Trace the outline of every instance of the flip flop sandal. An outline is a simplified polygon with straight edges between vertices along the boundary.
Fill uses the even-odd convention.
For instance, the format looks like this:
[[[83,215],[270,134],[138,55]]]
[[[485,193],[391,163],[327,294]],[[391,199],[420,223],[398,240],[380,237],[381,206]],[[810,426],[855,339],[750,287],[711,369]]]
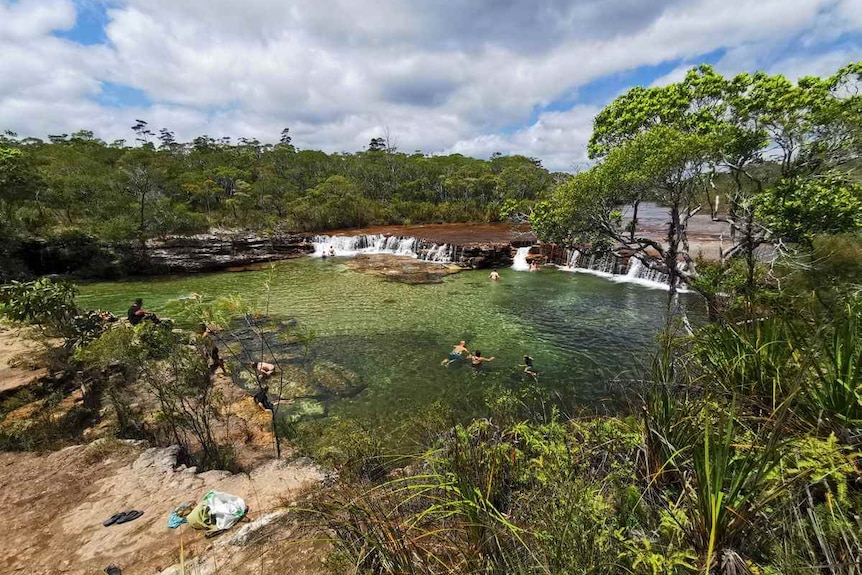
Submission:
[[[126,514],[122,512],[121,512],[114,515],[110,518],[107,520],[103,522],[103,526],[108,527],[114,524],[121,518]]]
[[[207,539],[211,539],[218,536],[226,531],[227,530],[224,529],[220,530],[216,530],[210,531],[205,534],[205,538]]]
[[[104,569],[103,573],[106,575],[122,575],[120,568],[114,565],[109,565],[108,567]]]
[[[142,511],[133,510],[126,513],[114,523],[121,524],[129,522],[134,520],[140,517],[144,514]]]

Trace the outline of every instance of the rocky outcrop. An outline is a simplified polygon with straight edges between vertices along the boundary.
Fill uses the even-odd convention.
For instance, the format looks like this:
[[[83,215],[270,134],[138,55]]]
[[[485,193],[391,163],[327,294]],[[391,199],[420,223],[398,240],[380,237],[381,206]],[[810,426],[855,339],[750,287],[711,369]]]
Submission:
[[[348,267],[358,272],[379,276],[388,281],[411,284],[420,284],[441,283],[446,276],[461,271],[461,266],[454,264],[437,263],[387,254],[373,255],[360,254],[346,262]]]
[[[463,267],[474,269],[505,267],[512,265],[515,249],[511,243],[482,243],[480,244],[469,244],[462,246],[458,251],[458,256],[455,263]]]
[[[145,266],[156,273],[213,271],[299,257],[313,251],[313,246],[298,235],[283,235],[264,237],[253,234],[217,234],[213,233],[200,235],[148,240],[141,252]]]

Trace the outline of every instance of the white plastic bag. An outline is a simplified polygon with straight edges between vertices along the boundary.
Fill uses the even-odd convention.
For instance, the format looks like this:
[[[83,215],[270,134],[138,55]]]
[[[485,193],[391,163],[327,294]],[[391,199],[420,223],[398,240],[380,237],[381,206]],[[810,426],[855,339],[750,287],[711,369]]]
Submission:
[[[204,496],[203,500],[209,507],[211,516],[215,519],[216,528],[219,530],[229,529],[245,515],[247,511],[247,506],[242,498],[229,494],[211,490]]]

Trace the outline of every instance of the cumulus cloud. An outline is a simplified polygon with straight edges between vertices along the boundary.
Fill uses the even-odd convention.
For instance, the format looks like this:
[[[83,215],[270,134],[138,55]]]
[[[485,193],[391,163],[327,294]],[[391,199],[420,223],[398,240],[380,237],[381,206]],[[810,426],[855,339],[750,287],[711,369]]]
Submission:
[[[467,3],[454,0],[420,3],[403,0],[311,0],[292,2],[277,0],[112,0],[103,4],[100,0],[0,0],[0,128],[35,136],[92,128],[104,139],[131,138],[129,127],[137,116],[174,130],[185,140],[203,133],[275,140],[283,127],[289,127],[298,146],[333,151],[357,151],[388,128],[404,150],[453,151],[484,157],[497,150],[538,157],[553,169],[569,169],[583,161],[595,107],[577,103],[567,111],[541,111],[601,78],[647,66],[679,61],[680,67],[656,82],[674,81],[704,54],[723,49],[722,70],[738,71],[755,64],[767,69],[825,73],[861,55],[858,44],[838,40],[862,32],[862,0],[796,0],[791,11],[784,0],[707,0],[647,2],[636,0],[550,0],[546,2],[479,0]],[[54,35],[55,31],[72,29],[84,10],[104,10],[104,42],[86,46]],[[152,105],[109,105],[99,96],[108,83],[139,90]]]

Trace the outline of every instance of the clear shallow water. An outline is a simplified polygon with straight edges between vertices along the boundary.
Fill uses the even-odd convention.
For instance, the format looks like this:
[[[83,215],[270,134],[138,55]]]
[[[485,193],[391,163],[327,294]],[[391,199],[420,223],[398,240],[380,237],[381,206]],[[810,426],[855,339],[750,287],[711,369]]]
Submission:
[[[651,353],[664,322],[667,292],[581,274],[567,274],[548,268],[536,273],[500,269],[501,282],[489,282],[486,271],[466,271],[446,278],[442,284],[414,285],[386,282],[381,278],[352,271],[338,258],[323,260],[307,258],[277,263],[272,273],[271,314],[295,319],[316,333],[311,355],[317,359],[334,362],[357,372],[368,388],[353,399],[337,400],[331,407],[331,413],[381,417],[417,408],[437,400],[457,404],[461,410],[488,385],[516,386],[525,384],[517,366],[526,353],[534,358],[540,386],[567,397],[590,401],[605,392],[605,382],[619,375],[634,374]],[[143,297],[146,308],[167,317],[179,315],[181,298],[195,292],[210,298],[238,294],[264,307],[265,283],[270,271],[252,271],[88,284],[81,287],[80,306],[105,309],[122,316],[134,297]],[[476,375],[470,367],[444,368],[439,363],[460,339],[467,340],[469,348],[497,358]],[[683,295],[683,302],[693,323],[702,319],[702,305],[695,295]]]

